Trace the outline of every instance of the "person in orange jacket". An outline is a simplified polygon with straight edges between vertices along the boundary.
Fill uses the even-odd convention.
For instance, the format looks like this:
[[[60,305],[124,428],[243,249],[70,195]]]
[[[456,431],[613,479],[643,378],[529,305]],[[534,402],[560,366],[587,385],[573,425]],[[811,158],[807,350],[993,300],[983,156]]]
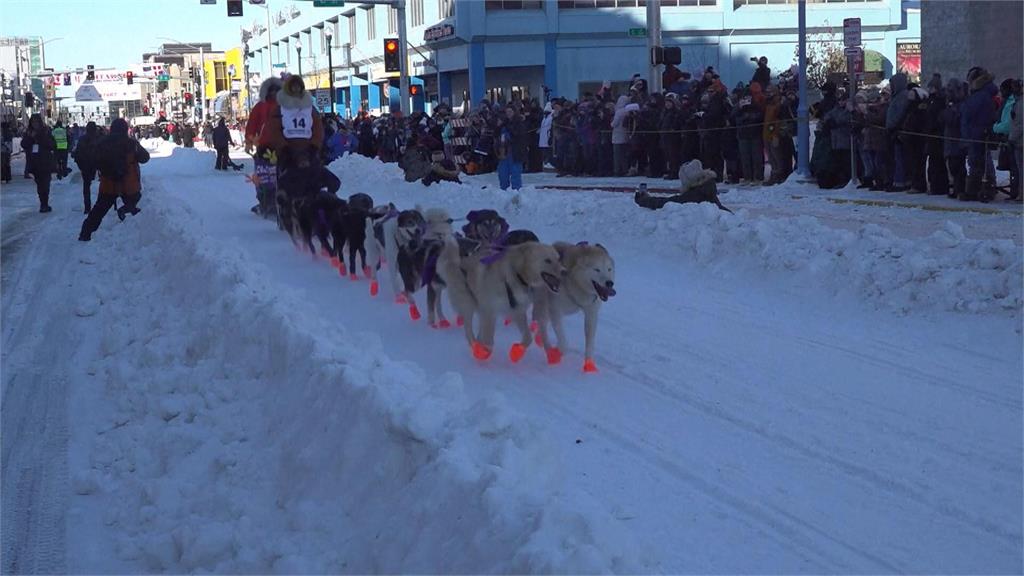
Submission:
[[[117,209],[118,216],[123,220],[127,212],[138,214],[137,204],[141,196],[141,174],[139,165],[148,162],[150,158],[149,152],[128,135],[128,124],[123,118],[113,120],[110,129],[110,134],[97,143],[95,153],[96,165],[100,173],[100,185],[96,203],[92,207],[82,226],[79,241],[89,241],[107,213],[119,197],[125,205]]]

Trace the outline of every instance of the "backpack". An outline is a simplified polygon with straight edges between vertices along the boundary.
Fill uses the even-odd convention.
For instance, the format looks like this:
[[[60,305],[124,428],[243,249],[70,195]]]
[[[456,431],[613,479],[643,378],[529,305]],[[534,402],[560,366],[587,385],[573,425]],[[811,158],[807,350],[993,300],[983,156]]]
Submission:
[[[120,181],[125,178],[128,172],[132,149],[134,142],[129,139],[125,138],[123,142],[114,141],[112,142],[104,142],[105,146],[100,147],[96,150],[98,158],[97,167],[103,176],[113,181]]]

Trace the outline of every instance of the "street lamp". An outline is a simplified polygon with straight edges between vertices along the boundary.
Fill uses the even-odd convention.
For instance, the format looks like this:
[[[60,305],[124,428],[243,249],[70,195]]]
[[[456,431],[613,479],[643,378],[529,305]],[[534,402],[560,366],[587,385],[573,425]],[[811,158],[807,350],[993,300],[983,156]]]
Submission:
[[[176,40],[172,38],[164,37],[158,37],[158,39],[170,41],[193,49],[198,49],[200,57],[200,91],[199,89],[201,106],[199,122],[204,122],[205,120],[206,102],[205,97],[205,65],[204,48],[201,46],[196,46]]]
[[[295,41],[295,46],[298,56],[298,73],[301,79],[302,75],[302,65],[301,63],[302,59],[301,55],[302,47],[301,42]]]
[[[333,34],[329,28],[325,28],[324,35],[327,43],[328,65],[328,71],[331,113],[334,113],[335,109],[335,98],[334,81],[332,56],[333,48]]]

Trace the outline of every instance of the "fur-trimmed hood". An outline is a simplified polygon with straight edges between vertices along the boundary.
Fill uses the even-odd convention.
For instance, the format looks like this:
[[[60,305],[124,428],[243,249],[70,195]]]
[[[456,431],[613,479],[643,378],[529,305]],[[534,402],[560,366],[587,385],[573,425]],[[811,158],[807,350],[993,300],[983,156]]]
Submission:
[[[261,83],[259,91],[259,97],[260,101],[267,101],[268,94],[271,88],[275,87],[279,90],[283,87],[283,82],[280,78],[274,77],[269,77]]]
[[[969,82],[969,87],[971,92],[975,92],[980,90],[988,84],[993,82],[994,76],[986,70],[980,69]]]
[[[306,90],[302,81],[301,77],[293,75],[284,81],[283,87],[277,95],[277,102],[281,107],[289,109],[297,109],[310,107],[314,107],[314,100],[311,94]]]
[[[717,176],[713,170],[708,169],[704,169],[700,161],[695,159],[682,165],[678,173],[682,192],[701,185],[711,180],[715,180]]]
[[[314,107],[314,101],[312,96],[307,90],[297,96],[286,94],[283,90],[277,94],[277,102],[281,107],[289,109],[297,109],[310,107]]]

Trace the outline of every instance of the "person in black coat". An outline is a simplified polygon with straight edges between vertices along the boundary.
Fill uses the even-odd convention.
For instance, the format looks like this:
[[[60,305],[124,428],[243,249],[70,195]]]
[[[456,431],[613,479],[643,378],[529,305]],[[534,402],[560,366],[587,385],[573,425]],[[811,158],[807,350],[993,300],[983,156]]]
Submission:
[[[926,86],[929,94],[925,112],[925,130],[931,137],[926,138],[927,185],[929,195],[947,195],[949,191],[949,179],[944,154],[942,113],[946,110],[947,102],[941,76],[935,73]]]
[[[96,145],[100,138],[95,122],[89,122],[86,126],[85,133],[78,142],[73,153],[73,158],[80,170],[83,182],[84,213],[88,214],[92,207],[91,192],[91,185],[96,175],[96,163],[95,159]]]
[[[758,66],[753,75],[751,82],[758,82],[765,89],[771,82],[771,69],[767,66],[768,62],[767,57],[761,56],[757,61]]]
[[[674,180],[678,178],[679,167],[682,165],[681,156],[682,140],[680,132],[682,124],[682,119],[678,104],[678,98],[676,94],[669,92],[665,99],[664,106],[659,125],[659,135],[662,149],[666,158],[666,168],[667,172],[663,178],[667,180]]]
[[[241,170],[242,166],[234,164],[229,157],[229,146],[234,145],[233,140],[223,118],[220,118],[217,125],[213,130],[212,138],[214,147],[217,153],[217,157],[215,165],[215,169],[220,170],[227,170],[229,165],[237,171]]]
[[[703,166],[715,172],[720,183],[723,178],[724,172],[723,139],[727,117],[731,111],[726,101],[725,94],[719,85],[713,85],[702,93],[698,125],[701,131],[701,159]]]
[[[49,202],[51,175],[55,166],[55,152],[56,144],[51,132],[45,125],[39,114],[33,114],[30,119],[28,129],[21,141],[21,147],[25,151],[26,161],[29,167],[28,173],[35,179],[40,205],[40,213],[47,213],[52,211]]]
[[[8,183],[12,180],[11,160],[13,153],[13,145],[14,129],[10,121],[4,121],[0,127],[0,182],[4,183]]]

